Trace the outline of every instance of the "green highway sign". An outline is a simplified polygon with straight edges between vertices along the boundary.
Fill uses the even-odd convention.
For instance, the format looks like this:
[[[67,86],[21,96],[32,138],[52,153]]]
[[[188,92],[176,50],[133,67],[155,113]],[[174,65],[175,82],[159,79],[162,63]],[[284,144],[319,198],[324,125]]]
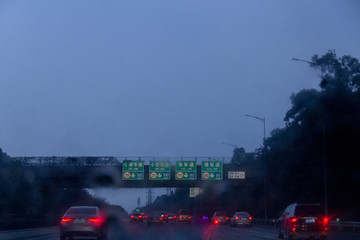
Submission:
[[[202,180],[222,180],[223,178],[223,162],[221,161],[215,160],[217,161],[202,161]]]
[[[125,180],[143,180],[144,178],[144,161],[139,160],[139,161],[124,160],[122,166],[122,179]]]
[[[196,180],[197,170],[196,161],[178,161],[176,162],[175,171],[175,179],[178,180]]]
[[[150,161],[149,166],[149,180],[170,180],[170,162],[168,161]]]

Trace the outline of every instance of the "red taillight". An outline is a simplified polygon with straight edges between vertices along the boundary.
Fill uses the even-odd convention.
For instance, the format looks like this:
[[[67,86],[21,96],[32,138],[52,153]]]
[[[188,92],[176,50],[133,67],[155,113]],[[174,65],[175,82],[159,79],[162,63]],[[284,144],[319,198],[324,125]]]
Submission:
[[[141,214],[139,217],[140,218],[142,218]]]
[[[160,220],[163,220],[163,218],[160,218]]]
[[[88,221],[91,222],[96,225],[101,225],[102,223],[102,219],[100,218],[89,218]]]
[[[217,220],[217,217],[213,218],[216,220]]]
[[[71,218],[62,218],[61,222],[64,223],[68,222],[72,220]]]
[[[252,217],[250,215],[249,220],[252,220]]]
[[[239,217],[234,218],[237,220],[239,220]]]
[[[175,219],[176,219],[176,216],[172,217]]]
[[[134,218],[133,214],[132,216],[131,214],[131,218]]]
[[[295,232],[296,230],[296,228],[292,228],[292,231]]]
[[[228,218],[227,216],[226,220],[230,219]]]
[[[326,226],[328,225],[329,220],[326,216],[323,220],[323,225]]]
[[[215,224],[218,224],[218,221],[216,219]]]
[[[189,216],[188,219],[191,219],[191,216]]]
[[[147,216],[144,216],[145,219],[147,219]]]
[[[182,219],[181,215],[179,218]]]
[[[291,218],[291,221],[292,223],[297,222],[297,218]]]
[[[169,216],[166,214],[165,217],[166,218]]]

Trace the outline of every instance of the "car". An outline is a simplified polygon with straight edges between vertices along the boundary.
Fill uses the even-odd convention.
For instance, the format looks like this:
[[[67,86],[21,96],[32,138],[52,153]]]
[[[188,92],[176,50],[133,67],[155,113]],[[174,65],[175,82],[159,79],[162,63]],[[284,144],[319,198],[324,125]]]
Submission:
[[[68,209],[64,215],[61,220],[60,227],[60,240],[65,240],[68,238],[73,239],[74,236],[88,236],[95,237],[100,240],[106,239],[105,215],[101,214],[99,208],[95,206],[73,206]]]
[[[228,213],[225,211],[216,211],[213,215],[213,216],[211,220],[212,223],[215,224],[225,224],[229,223],[230,218],[229,220]]]
[[[164,216],[166,217],[165,220],[167,222],[172,223],[176,222],[177,218],[176,214],[174,213],[168,213]]]
[[[278,221],[277,227],[278,231],[278,237],[281,238],[291,239],[304,238],[314,238],[323,240],[326,239],[328,228],[328,217],[324,216],[323,210],[319,204],[305,204],[293,203],[287,207],[282,213]]]
[[[145,219],[146,221],[147,217],[144,213],[135,213],[131,215],[130,218],[130,222],[133,223],[143,223]]]
[[[185,209],[180,209],[182,210],[179,210],[178,214],[177,223],[180,223],[185,222],[190,223],[192,219],[192,216],[189,210]]]
[[[160,212],[153,212],[155,213],[151,213],[148,217],[147,223],[148,225],[153,224],[162,224],[164,222],[164,218],[162,217],[162,213]]]
[[[235,212],[233,216],[231,217],[230,222],[230,226],[233,227],[240,226],[244,226],[248,227],[252,226],[252,216],[250,216],[250,214],[246,212]]]

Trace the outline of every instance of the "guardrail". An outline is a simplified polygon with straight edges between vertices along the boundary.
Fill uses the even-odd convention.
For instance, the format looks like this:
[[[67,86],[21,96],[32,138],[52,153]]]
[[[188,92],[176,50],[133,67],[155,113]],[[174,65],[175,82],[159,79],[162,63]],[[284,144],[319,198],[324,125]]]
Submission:
[[[329,225],[329,230],[334,232],[353,233],[360,234],[360,222],[355,222],[335,221],[330,221],[328,227]],[[277,225],[278,219],[269,219],[259,218],[255,218],[253,221],[254,225],[271,226],[276,227]]]

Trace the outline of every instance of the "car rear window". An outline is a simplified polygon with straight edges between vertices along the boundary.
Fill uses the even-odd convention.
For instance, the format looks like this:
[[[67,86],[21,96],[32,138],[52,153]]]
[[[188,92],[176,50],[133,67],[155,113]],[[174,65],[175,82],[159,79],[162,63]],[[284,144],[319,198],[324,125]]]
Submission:
[[[220,211],[216,213],[216,216],[227,216],[228,215],[227,212],[223,211]]]
[[[298,217],[315,217],[321,215],[322,215],[322,210],[319,205],[297,205],[295,211],[295,216]]]
[[[246,217],[250,216],[249,215],[248,213],[237,213],[237,216]]]
[[[93,215],[97,213],[97,209],[95,208],[88,208],[83,207],[79,208],[70,208],[67,212],[67,214],[93,214]]]

